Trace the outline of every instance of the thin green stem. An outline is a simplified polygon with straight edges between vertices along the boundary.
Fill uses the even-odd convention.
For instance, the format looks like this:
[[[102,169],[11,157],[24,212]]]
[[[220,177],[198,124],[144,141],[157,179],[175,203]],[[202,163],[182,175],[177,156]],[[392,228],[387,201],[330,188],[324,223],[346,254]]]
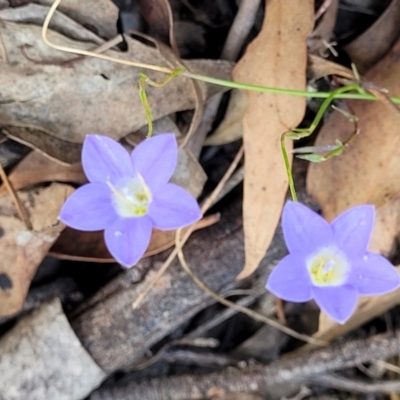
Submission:
[[[285,140],[286,138],[285,134],[281,134],[281,150],[284,161],[286,171],[288,179],[288,182],[291,194],[293,201],[297,202],[298,200],[296,191],[294,183],[293,175],[291,169],[291,165],[286,148],[285,144]]]
[[[346,92],[355,91],[362,93],[363,89],[357,84],[352,85],[344,86],[332,91],[329,95],[323,102],[309,128],[302,130],[304,129],[290,131],[283,133],[281,137],[281,150],[284,161],[286,171],[288,179],[288,183],[293,201],[298,201],[298,199],[294,183],[293,174],[292,175],[291,165],[288,154],[285,144],[285,139],[288,138],[294,140],[296,140],[310,136],[318,126],[326,111],[330,104],[341,95],[345,94]]]
[[[198,74],[183,71],[182,76],[201,81],[226,87],[245,90],[287,95],[312,98],[327,98],[331,96],[332,92],[316,92],[288,89],[276,88],[254,85],[242,83],[220,79]],[[378,101],[379,99],[372,94],[366,92],[362,93],[358,92],[359,93],[342,93],[336,96],[337,99],[350,99],[361,100]],[[390,97],[391,101],[397,104],[400,104],[400,97]]]

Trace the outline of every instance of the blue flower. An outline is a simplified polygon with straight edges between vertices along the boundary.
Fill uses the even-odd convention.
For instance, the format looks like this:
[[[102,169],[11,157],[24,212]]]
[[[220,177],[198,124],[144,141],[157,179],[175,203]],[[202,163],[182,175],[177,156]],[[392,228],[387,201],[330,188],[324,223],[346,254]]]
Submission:
[[[320,308],[336,322],[343,323],[349,318],[356,308],[357,300],[359,295],[373,295],[384,294],[394,290],[400,286],[400,280],[399,275],[390,262],[380,255],[367,250],[372,232],[375,218],[375,208],[370,205],[363,205],[352,208],[341,214],[330,224],[317,214],[302,204],[288,201],[283,209],[282,224],[285,240],[290,254],[281,260],[269,277],[266,287],[275,295],[284,300],[295,302],[303,302],[314,299]]]
[[[146,140],[138,145],[130,155],[118,142],[108,137],[90,134],[85,137],[82,153],[82,163],[84,171],[90,183],[78,188],[67,200],[60,213],[59,219],[72,228],[84,231],[104,230],[105,243],[112,256],[122,265],[129,268],[135,264],[143,255],[149,244],[153,227],[162,230],[173,230],[195,223],[202,215],[195,199],[184,189],[172,183],[168,183],[175,169],[178,155],[177,141],[173,134],[161,134]]]

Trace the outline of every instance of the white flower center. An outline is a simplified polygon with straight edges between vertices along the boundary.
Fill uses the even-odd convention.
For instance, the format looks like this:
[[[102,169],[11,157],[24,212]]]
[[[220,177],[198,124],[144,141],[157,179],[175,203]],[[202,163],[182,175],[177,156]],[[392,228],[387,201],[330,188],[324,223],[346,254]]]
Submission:
[[[312,281],[315,286],[339,286],[346,282],[350,269],[349,264],[344,254],[337,249],[327,247],[322,249],[308,259],[306,263]]]
[[[138,174],[134,177],[120,182],[114,187],[110,182],[108,184],[112,192],[112,203],[117,213],[122,217],[140,217],[146,215],[150,204],[152,200],[152,194],[141,175]]]

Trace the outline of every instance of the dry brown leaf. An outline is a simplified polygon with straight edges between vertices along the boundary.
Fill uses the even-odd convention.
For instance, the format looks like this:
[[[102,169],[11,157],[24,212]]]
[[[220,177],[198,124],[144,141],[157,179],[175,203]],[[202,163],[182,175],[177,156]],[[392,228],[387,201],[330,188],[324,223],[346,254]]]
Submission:
[[[245,167],[244,200],[243,208],[246,258],[245,267],[239,278],[247,277],[254,271],[265,254],[278,222],[287,188],[287,179],[280,149],[280,138],[283,132],[296,127],[303,117],[306,103],[304,98],[253,92],[248,92],[248,111],[243,120],[243,136],[245,151]],[[237,81],[273,87],[304,90],[307,57],[306,39],[313,26],[313,0],[293,0],[290,7],[278,0],[269,0],[267,4],[267,10],[262,30],[258,36],[249,46],[245,54],[234,70],[234,79]]]
[[[236,89],[232,89],[227,110],[223,120],[213,134],[206,139],[204,145],[209,146],[226,144],[237,140],[242,137],[242,121],[248,106],[248,98],[244,92]]]
[[[58,138],[40,129],[1,124],[1,133],[10,139],[11,139],[27,146],[37,151],[42,153],[52,159],[61,163],[68,164],[74,164],[80,162],[82,145],[77,143],[72,143]]]
[[[307,77],[310,79],[316,80],[329,75],[335,75],[346,78],[350,80],[355,80],[354,74],[350,69],[343,66],[334,62],[321,57],[315,55],[309,54],[308,58],[307,73]]]
[[[375,225],[370,244],[371,250],[382,254],[387,257],[393,254],[393,251],[396,249],[397,241],[400,231],[400,194],[377,209]]]
[[[178,47],[174,35],[174,28],[172,11],[168,0],[157,0],[153,1],[143,0],[137,0],[141,10],[141,14],[147,22],[156,36],[156,38],[170,45],[176,55],[179,55]]]
[[[27,25],[20,23],[0,22],[0,32],[9,64],[3,65],[0,80],[3,98],[15,101],[0,108],[0,125],[27,128],[34,132],[36,137],[46,134],[66,143],[82,143],[85,135],[91,132],[103,132],[118,140],[122,137],[146,124],[146,117],[137,92],[139,69],[89,57],[78,57],[44,46],[40,38],[41,28],[33,25]],[[198,101],[190,79],[178,77],[162,88],[148,88],[148,95],[154,119],[164,116],[176,111],[194,108]],[[160,65],[165,65],[165,61],[156,49],[152,48],[130,38],[126,38],[129,48],[126,53],[110,50],[106,54],[122,59]],[[198,60],[186,62],[188,69],[226,79],[230,77],[231,63],[217,61]],[[73,48],[86,49],[93,49],[93,44],[71,40],[53,31],[48,31],[48,38],[52,42]],[[201,95],[206,98],[215,93],[224,90],[214,85],[201,85]],[[158,73],[148,73],[149,77],[157,81],[164,79],[166,75]],[[17,129],[12,133],[14,137],[19,137]],[[39,149],[44,143],[34,143]],[[67,151],[55,157],[68,155]]]
[[[381,296],[361,297],[358,302],[357,308],[349,320],[344,324],[340,324],[336,323],[325,314],[321,312],[319,323],[319,330],[314,336],[315,338],[326,341],[330,341],[355,329],[374,318],[383,314],[395,306],[400,304],[400,288],[390,293]],[[400,273],[400,267],[397,267],[398,272]]]
[[[28,231],[22,221],[17,217],[15,207],[9,196],[0,197],[0,226],[1,230],[0,245],[1,260],[0,267],[0,316],[12,315],[20,309],[24,300],[31,281],[39,264],[47,254],[49,249],[58,237],[63,228],[63,224],[57,223],[60,209],[65,200],[72,191],[72,187],[62,184],[54,184],[44,189],[33,190],[28,192],[19,192],[20,198],[28,211],[34,230]]]
[[[311,164],[308,172],[307,183],[308,190],[321,205],[325,217],[330,220],[348,208],[355,205],[368,203],[377,205],[378,221],[382,207],[382,218],[387,222],[391,222],[383,216],[388,214],[395,224],[397,220],[393,216],[396,212],[398,202],[393,200],[400,194],[400,113],[386,103],[362,101],[348,101],[349,110],[359,118],[358,125],[361,133],[349,145],[342,155],[333,158],[321,164]],[[390,94],[400,94],[400,61],[396,55],[400,50],[400,40],[387,56],[365,75],[367,79],[375,84],[390,89]],[[353,124],[339,112],[334,112],[330,117],[328,122],[321,130],[316,142],[316,147],[334,143],[336,139],[344,140],[354,128]],[[393,203],[393,210],[387,210],[388,201]],[[375,230],[374,237],[379,237],[381,233]],[[383,228],[383,224],[378,225]]]
[[[83,171],[80,163],[71,165],[63,165],[50,159],[47,157],[36,151],[31,151],[12,171],[8,177],[11,183],[16,190],[32,185],[45,182],[50,182],[55,181],[76,183],[81,184],[86,182],[87,180]],[[0,195],[6,194],[7,190],[5,186],[1,184],[0,189]]]
[[[350,43],[344,47],[351,59],[356,65],[359,72],[363,74],[366,71],[383,57],[390,49],[400,35],[400,0],[392,0],[387,8],[371,27]]]
[[[57,258],[78,261],[106,263],[115,262],[105,245],[104,239],[104,235],[102,231],[90,232],[78,231],[71,228],[67,227],[61,234],[50,250],[50,254]],[[175,245],[175,237],[176,231],[165,231],[153,230],[151,240],[148,248],[142,257],[152,256],[159,253]],[[195,230],[201,229],[207,227],[219,221],[219,215],[212,215],[204,218],[196,224]],[[184,235],[187,228],[182,231]]]

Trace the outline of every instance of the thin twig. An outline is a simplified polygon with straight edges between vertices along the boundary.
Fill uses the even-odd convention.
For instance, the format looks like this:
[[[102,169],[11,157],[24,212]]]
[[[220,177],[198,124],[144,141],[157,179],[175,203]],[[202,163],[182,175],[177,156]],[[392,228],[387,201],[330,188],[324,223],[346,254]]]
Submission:
[[[244,314],[257,321],[262,322],[271,326],[290,336],[308,343],[321,346],[326,345],[327,343],[311,337],[311,336],[299,333],[283,325],[276,321],[248,308],[241,306],[222,297],[209,288],[192,270],[187,263],[184,257],[182,249],[182,245],[179,241],[178,234],[176,237],[176,247],[178,250],[178,257],[182,267],[192,279],[199,287],[216,301],[224,305]]]
[[[206,322],[187,334],[186,337],[191,338],[204,336],[210,330],[235,315],[238,311],[232,308],[225,308],[224,310],[215,315],[210,319],[206,321]],[[236,304],[246,307],[253,303],[257,300],[257,297],[251,295],[242,298],[238,300]],[[274,309],[270,311],[275,311]]]
[[[170,377],[157,378],[140,382],[133,380],[122,385],[117,384],[109,388],[104,388],[92,394],[93,400],[127,398],[145,400],[165,400],[169,399],[184,400],[207,397],[210,388],[221,388],[227,393],[235,393],[263,391],[272,385],[277,385],[307,382],[314,377],[329,374],[335,371],[355,366],[376,359],[385,359],[400,353],[400,330],[392,334],[386,334],[338,343],[327,348],[318,349],[309,353],[289,358],[280,359],[266,366],[262,365],[250,366],[239,369],[235,368],[227,368],[208,374],[177,375]]]
[[[0,162],[0,176],[9,194],[13,200],[15,204],[18,213],[25,225],[28,230],[33,230],[33,226],[31,222],[28,214],[24,206],[20,200],[9,179],[8,178],[7,174],[5,172],[3,167]]]
[[[381,381],[372,383],[365,381],[349,379],[342,377],[338,375],[317,375],[312,378],[308,381],[311,383],[323,386],[353,393],[360,393],[369,394],[376,393],[389,394],[393,392],[400,392],[400,380],[385,381]]]
[[[50,42],[47,37],[47,33],[49,26],[51,20],[61,0],[55,0],[49,10],[42,27],[42,40],[50,47],[64,52],[89,56],[106,60],[136,67],[140,68],[144,68],[169,74],[173,72],[171,68],[148,64],[131,61],[123,60],[103,54],[95,53],[94,52],[77,49],[66,47],[68,46],[61,46]]]

